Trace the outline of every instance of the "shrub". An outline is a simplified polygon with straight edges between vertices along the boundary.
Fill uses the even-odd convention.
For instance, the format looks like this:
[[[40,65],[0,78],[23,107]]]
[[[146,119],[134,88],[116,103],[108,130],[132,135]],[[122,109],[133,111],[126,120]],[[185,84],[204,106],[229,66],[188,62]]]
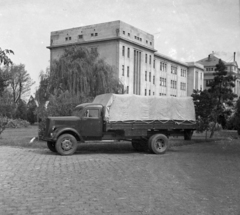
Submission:
[[[8,122],[7,126],[5,127],[10,128],[21,128],[28,127],[30,125],[28,121],[20,119],[9,119]]]

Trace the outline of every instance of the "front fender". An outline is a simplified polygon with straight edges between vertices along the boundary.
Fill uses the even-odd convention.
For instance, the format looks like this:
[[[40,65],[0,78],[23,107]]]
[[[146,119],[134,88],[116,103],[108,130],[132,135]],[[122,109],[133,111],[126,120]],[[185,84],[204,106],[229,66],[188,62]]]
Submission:
[[[53,136],[54,141],[57,141],[58,137],[62,134],[67,133],[71,134],[77,138],[75,139],[82,141],[80,142],[84,142],[84,140],[80,133],[75,129],[74,128],[70,128],[66,127],[68,128],[58,128],[54,131]]]

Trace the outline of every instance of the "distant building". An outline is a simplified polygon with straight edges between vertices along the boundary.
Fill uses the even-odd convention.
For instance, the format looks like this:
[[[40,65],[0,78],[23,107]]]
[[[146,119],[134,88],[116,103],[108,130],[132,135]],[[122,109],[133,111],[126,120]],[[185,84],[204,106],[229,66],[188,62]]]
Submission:
[[[204,67],[204,87],[205,89],[209,88],[210,84],[213,80],[214,76],[213,73],[215,73],[216,66],[218,63],[220,58],[216,57],[213,52],[212,54],[209,54],[208,57],[205,58],[198,61],[196,62],[203,65]],[[240,70],[239,70],[237,62],[235,60],[235,52],[234,54],[234,58],[232,62],[227,62],[222,60],[222,61],[225,65],[229,74],[232,74],[236,76],[237,78],[235,82],[235,87],[233,88],[233,92],[238,95],[239,98],[240,94]]]
[[[154,47],[154,36],[137,28],[125,23],[121,21],[110,22],[57,31],[51,32],[51,43],[49,47],[51,53],[51,57],[50,61],[57,59],[63,54],[65,48],[74,45],[86,47],[90,49],[97,49],[101,58],[102,58],[109,64],[116,68],[117,75],[124,86],[126,93],[131,94],[151,96],[174,96],[178,97],[191,95],[194,89],[203,89],[203,74],[204,68],[201,64],[193,63],[186,63],[178,61],[157,52]]]

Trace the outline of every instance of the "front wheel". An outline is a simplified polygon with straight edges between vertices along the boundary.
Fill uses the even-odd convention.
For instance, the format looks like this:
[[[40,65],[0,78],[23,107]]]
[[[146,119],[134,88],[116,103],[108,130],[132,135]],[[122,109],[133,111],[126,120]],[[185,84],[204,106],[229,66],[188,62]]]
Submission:
[[[47,145],[50,151],[55,152],[57,152],[55,146],[55,142],[51,142],[49,141],[48,140]]]
[[[64,134],[62,135],[57,139],[56,146],[55,145],[56,149],[56,150],[59,154],[64,155],[70,155],[74,154],[77,148],[77,141],[75,137],[73,135],[69,134]]]
[[[164,154],[167,150],[169,145],[168,143],[168,139],[165,135],[161,134],[157,134],[153,135],[149,140],[148,145],[150,151],[156,154]]]

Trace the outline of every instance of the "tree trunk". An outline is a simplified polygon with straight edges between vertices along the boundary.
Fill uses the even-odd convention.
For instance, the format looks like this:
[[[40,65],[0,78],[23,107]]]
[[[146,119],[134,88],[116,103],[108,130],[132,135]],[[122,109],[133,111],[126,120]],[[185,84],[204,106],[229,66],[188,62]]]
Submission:
[[[213,137],[215,128],[216,128],[217,120],[215,120],[214,124],[211,130],[210,137],[211,139]]]

